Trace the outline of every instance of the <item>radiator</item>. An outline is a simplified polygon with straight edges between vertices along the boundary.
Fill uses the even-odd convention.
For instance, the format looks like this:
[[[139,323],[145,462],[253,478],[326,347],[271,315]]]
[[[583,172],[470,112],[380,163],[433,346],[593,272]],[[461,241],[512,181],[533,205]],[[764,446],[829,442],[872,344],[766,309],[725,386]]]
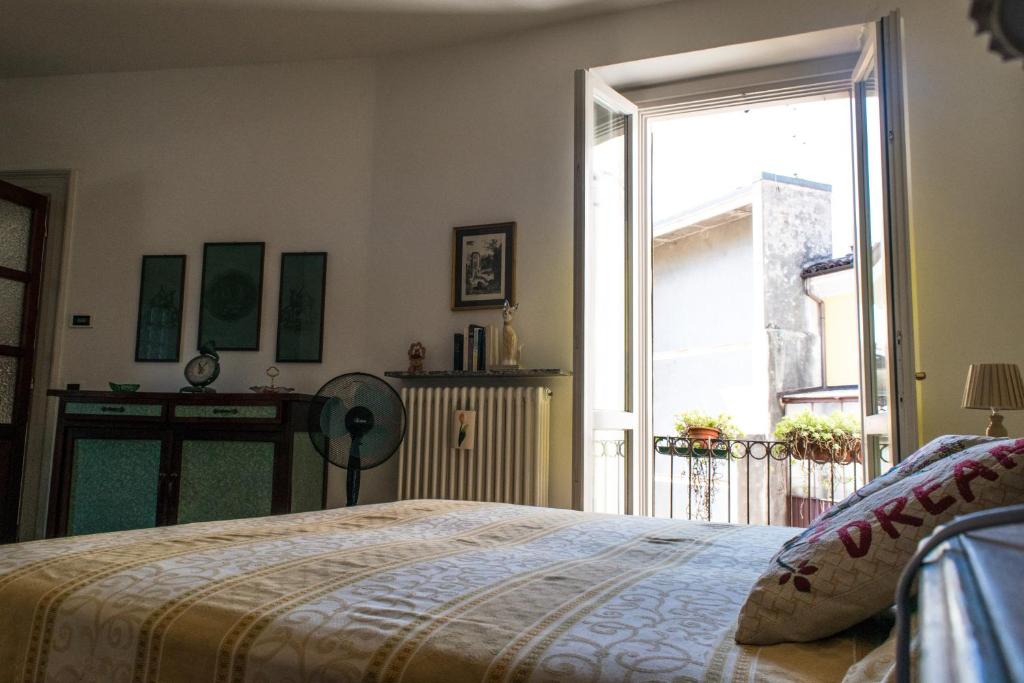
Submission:
[[[515,388],[475,387],[403,387],[400,392],[408,413],[408,430],[399,452],[399,499],[435,498],[498,502],[546,506],[548,499],[548,481],[550,414],[550,390],[544,387]],[[470,450],[454,449],[452,424],[456,410],[476,410],[475,447]]]

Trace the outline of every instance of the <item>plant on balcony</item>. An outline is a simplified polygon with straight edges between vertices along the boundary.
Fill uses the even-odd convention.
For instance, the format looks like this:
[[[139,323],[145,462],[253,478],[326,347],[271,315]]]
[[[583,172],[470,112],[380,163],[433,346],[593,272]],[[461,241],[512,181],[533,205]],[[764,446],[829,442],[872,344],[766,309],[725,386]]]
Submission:
[[[819,463],[832,462],[839,464],[847,464],[860,457],[861,448],[859,419],[850,413],[836,412],[826,416],[805,411],[800,413],[783,417],[778,423],[774,433],[776,439],[786,443],[796,458],[812,460]]]
[[[713,439],[734,439],[739,437],[741,433],[739,429],[735,424],[732,417],[724,413],[714,415],[700,410],[684,411],[676,417],[675,428],[680,435],[692,439],[708,440]]]
[[[730,415],[722,413],[715,415],[697,410],[682,412],[677,416],[675,426],[678,433],[690,440],[690,499],[698,501],[698,509],[693,518],[710,521],[713,502],[720,479],[717,460],[711,440],[720,439],[736,439],[742,434]],[[728,457],[725,464],[728,468]]]

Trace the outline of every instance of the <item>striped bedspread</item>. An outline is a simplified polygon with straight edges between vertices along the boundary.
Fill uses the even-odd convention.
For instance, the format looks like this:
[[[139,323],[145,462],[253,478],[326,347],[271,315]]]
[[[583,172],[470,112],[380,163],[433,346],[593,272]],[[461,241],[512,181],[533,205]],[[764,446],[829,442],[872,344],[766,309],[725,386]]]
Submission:
[[[621,517],[508,505],[443,501],[409,501],[294,515],[178,526],[0,546],[0,681],[334,682],[585,681],[837,681],[877,643],[866,636],[844,636],[813,644],[752,648],[735,645],[731,630],[745,594],[772,553],[794,530]]]

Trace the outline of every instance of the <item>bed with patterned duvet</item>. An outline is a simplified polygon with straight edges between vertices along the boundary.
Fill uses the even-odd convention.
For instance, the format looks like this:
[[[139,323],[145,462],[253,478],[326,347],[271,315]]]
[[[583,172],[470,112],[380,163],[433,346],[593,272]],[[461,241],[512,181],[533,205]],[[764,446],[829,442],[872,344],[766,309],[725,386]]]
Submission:
[[[799,530],[606,515],[489,503],[418,500],[264,518],[205,523],[39,541],[0,547],[0,681],[338,682],[585,681],[816,681],[877,680],[887,673],[887,658],[865,659],[887,635],[885,629],[865,628],[813,643],[750,647],[735,644],[735,620],[749,589],[776,550]]]

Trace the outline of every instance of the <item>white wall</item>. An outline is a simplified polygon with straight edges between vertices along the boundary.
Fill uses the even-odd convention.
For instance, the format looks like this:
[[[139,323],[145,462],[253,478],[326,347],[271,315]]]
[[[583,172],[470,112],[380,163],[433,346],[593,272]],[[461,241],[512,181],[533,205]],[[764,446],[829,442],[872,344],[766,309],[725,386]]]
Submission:
[[[913,231],[919,365],[929,376],[919,387],[923,437],[984,429],[984,416],[958,408],[964,373],[970,360],[1005,359],[1023,364],[1024,282],[1016,275],[1024,241],[1016,228],[1024,211],[1024,194],[1018,192],[1024,172],[1024,78],[1019,63],[1002,64],[973,33],[965,2],[928,0],[819,2],[810,0],[691,0],[520,34],[501,40],[390,59],[381,65],[375,169],[373,250],[379,264],[397,268],[401,276],[383,286],[380,298],[395,309],[381,313],[381,343],[371,365],[380,366],[401,353],[401,344],[416,335],[430,348],[447,350],[447,337],[466,317],[447,310],[449,230],[452,225],[508,219],[520,222],[521,336],[527,344],[527,363],[567,366],[572,358],[572,251],[573,69],[594,66],[872,21],[899,5],[904,16]],[[556,385],[551,501],[567,504],[571,479],[569,386]],[[1024,433],[1024,420],[1017,413],[1006,418],[1011,431]],[[423,293],[414,305],[405,298],[410,286]],[[992,300],[1014,311],[999,316]]]
[[[282,380],[306,390],[334,371],[358,368],[378,372],[404,364],[407,345],[415,337],[428,345],[427,367],[447,366],[451,332],[488,317],[448,311],[451,226],[508,219],[519,222],[519,326],[527,365],[569,367],[572,356],[572,75],[574,69],[786,35],[873,20],[898,4],[890,0],[850,0],[840,3],[811,0],[691,0],[522,33],[473,45],[402,56],[373,65],[355,62],[6,81],[0,84],[0,168],[77,168],[80,174],[70,292],[73,309],[95,315],[97,328],[69,335],[65,377],[93,387],[109,379],[140,378],[146,388],[176,388],[179,368],[134,365],[131,360],[139,254],[182,250],[190,255],[189,291],[197,286],[202,241],[265,238],[268,243],[263,352],[227,355],[222,389],[241,389],[258,380],[272,357],[277,251],[321,247],[330,241],[328,333],[324,366],[285,368]],[[983,429],[985,416],[958,408],[966,366],[970,361],[1005,360],[1024,364],[1024,282],[1018,277],[1023,238],[1016,229],[1024,212],[1024,76],[1018,63],[1002,64],[972,32],[965,1],[906,0],[898,3],[905,15],[918,364],[929,376],[920,386],[923,435]],[[551,381],[555,393],[551,503],[566,506],[570,499],[570,380]],[[388,492],[394,467],[367,475],[367,501]],[[186,314],[185,344],[195,338],[195,296]],[[1010,414],[1006,423],[1012,432],[1024,431],[1021,414]],[[350,296],[365,292],[366,306]]]
[[[187,253],[182,362],[195,354],[203,241],[266,241],[260,352],[223,352],[222,373],[215,386],[222,391],[247,391],[250,385],[266,383],[265,368],[274,363],[280,252],[310,250],[329,250],[323,364],[281,364],[278,383],[311,392],[335,372],[363,368],[368,340],[362,293],[366,292],[368,233],[370,228],[375,76],[371,62],[352,61],[293,65],[202,69],[0,81],[0,169],[71,168],[77,172],[70,261],[65,277],[67,313],[91,314],[93,329],[62,329],[64,350],[58,386],[74,381],[89,389],[106,389],[107,381],[140,381],[144,390],[175,391],[183,385],[182,364],[134,363],[134,343],[141,254]]]

